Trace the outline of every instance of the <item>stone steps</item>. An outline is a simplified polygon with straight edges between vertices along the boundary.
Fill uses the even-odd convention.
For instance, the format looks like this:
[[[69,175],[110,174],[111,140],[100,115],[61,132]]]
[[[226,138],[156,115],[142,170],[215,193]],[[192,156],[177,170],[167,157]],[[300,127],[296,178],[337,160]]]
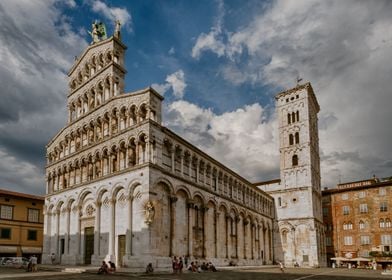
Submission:
[[[74,273],[83,273],[87,271],[87,269],[83,268],[75,268],[69,267],[71,268],[65,268],[61,270],[61,272]]]

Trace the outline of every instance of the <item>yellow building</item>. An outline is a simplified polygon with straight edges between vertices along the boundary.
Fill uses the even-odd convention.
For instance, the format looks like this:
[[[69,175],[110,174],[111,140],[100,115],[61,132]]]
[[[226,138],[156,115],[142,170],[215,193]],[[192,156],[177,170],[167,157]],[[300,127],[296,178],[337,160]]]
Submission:
[[[18,256],[28,257],[35,254],[39,260],[41,259],[43,239],[43,211],[44,199],[43,197],[4,190],[0,189],[0,257],[13,257]]]

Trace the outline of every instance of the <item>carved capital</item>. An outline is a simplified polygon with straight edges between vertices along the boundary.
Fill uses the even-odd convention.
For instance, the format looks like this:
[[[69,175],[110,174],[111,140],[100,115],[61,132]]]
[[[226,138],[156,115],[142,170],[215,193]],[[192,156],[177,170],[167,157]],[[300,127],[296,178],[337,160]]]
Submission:
[[[195,206],[193,202],[188,202],[187,205],[188,208],[194,208],[194,206]]]
[[[195,204],[194,201],[189,199],[188,201],[187,199],[187,207],[190,208],[194,208]]]

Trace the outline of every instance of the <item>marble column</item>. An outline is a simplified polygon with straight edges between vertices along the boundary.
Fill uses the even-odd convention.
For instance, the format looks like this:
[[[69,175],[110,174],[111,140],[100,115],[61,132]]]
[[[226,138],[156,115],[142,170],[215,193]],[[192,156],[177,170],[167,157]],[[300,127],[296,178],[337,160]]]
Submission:
[[[129,151],[130,147],[128,145],[124,146],[126,147],[125,150],[124,167],[125,169],[129,167],[128,159],[129,155]]]
[[[147,137],[145,140],[145,148],[144,155],[145,153],[144,163],[149,162],[151,161],[152,157],[150,155],[150,143]]]
[[[201,208],[202,214],[202,222],[203,226],[202,231],[202,258],[205,258],[206,256],[206,235],[207,219],[207,215],[208,207],[205,206]]]
[[[184,176],[184,154],[181,150],[180,155],[180,172],[181,176]]]
[[[200,175],[199,173],[200,171],[199,160],[196,160],[196,175],[195,179],[196,183],[199,183],[199,179]]]
[[[188,202],[187,207],[188,205],[188,255],[190,259],[193,255],[193,223],[194,225],[193,217],[194,203],[192,202]]]
[[[100,254],[100,234],[101,216],[101,202],[97,200],[96,205],[95,221],[94,228],[95,230],[94,235],[94,254],[96,258],[98,258]]]
[[[251,232],[250,236],[251,238],[251,259],[254,259],[254,237],[255,235],[254,234],[255,226],[252,222],[250,228]]]
[[[68,255],[69,255],[70,251],[69,249],[70,231],[70,214],[71,210],[70,207],[67,207],[66,210],[66,225],[65,242],[65,254]]]
[[[235,219],[235,231],[236,239],[235,243],[236,241],[235,252],[235,257],[238,258],[239,246],[239,235],[238,231],[239,229],[239,225],[238,227],[240,220],[241,220],[239,216],[236,216]]]
[[[243,235],[244,243],[243,241],[244,247],[244,259],[247,259],[247,255],[245,254],[247,254],[246,245],[247,245],[246,238],[246,229],[249,222],[245,219],[243,223]]]
[[[174,148],[171,152],[171,169],[172,173],[175,173],[175,157]]]
[[[140,149],[139,145],[139,141],[135,141],[136,148],[135,149],[135,165],[138,165],[140,163],[139,160],[140,151],[138,150]]]
[[[115,259],[111,259],[114,257],[115,253],[115,215],[116,199],[112,199],[110,202],[110,210],[109,210],[111,214],[110,217],[111,217],[110,221],[109,236],[109,247],[108,254],[110,255],[110,259],[113,261]]]
[[[132,196],[128,198],[128,210],[127,221],[126,240],[126,255],[131,256],[132,254],[132,222],[133,214],[132,210],[133,204],[133,198]]]
[[[81,220],[80,222],[81,207],[77,207],[77,209],[76,214],[78,218],[77,219],[76,237],[76,254],[80,256],[81,254]]]
[[[215,244],[215,258],[218,258],[219,254],[217,253],[219,252],[218,237],[220,233],[219,226],[219,218],[220,214],[218,210],[216,210],[215,213],[215,234],[214,238]]]
[[[60,253],[60,248],[59,244],[60,240],[59,236],[60,232],[60,217],[61,213],[60,210],[56,210],[55,214],[56,222],[56,236],[55,241],[56,247],[55,249],[57,256],[60,256],[61,252]],[[60,259],[59,257],[58,259]]]
[[[173,256],[174,244],[175,238],[176,240],[175,233],[175,211],[176,201],[179,199],[175,196],[171,196],[170,199],[170,222],[170,233],[169,231],[170,240],[169,257]]]
[[[117,165],[116,170],[117,172],[121,170],[120,165],[121,167],[121,151],[119,148],[117,151]]]
[[[261,259],[260,253],[261,249],[260,238],[260,226],[258,223],[256,228],[257,244],[257,249],[256,247],[257,253],[257,259]]]
[[[230,215],[226,215],[225,217],[226,219],[225,218],[226,225],[225,223],[226,229],[226,239],[225,241],[226,245],[225,243],[226,249],[226,258],[229,258],[229,247],[230,247],[229,245],[230,241],[229,243],[230,237],[230,229],[229,227],[231,218]]]
[[[262,256],[263,264],[266,260],[266,249],[265,234],[265,230],[264,226],[261,227],[262,235],[262,242],[263,254]]]
[[[108,122],[108,136],[112,136],[113,133],[111,132],[113,131],[112,128],[112,116],[110,116]]]

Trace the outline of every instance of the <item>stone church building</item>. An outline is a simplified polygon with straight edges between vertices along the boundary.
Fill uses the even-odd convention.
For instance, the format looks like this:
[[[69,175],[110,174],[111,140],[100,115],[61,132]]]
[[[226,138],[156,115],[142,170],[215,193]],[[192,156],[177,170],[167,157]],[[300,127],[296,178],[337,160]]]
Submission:
[[[68,122],[47,145],[46,185],[43,263],[50,263],[53,256],[60,264],[100,264],[102,260],[111,260],[119,266],[143,268],[151,261],[155,267],[166,268],[171,266],[171,256],[187,256],[190,260],[211,261],[216,265],[228,265],[231,260],[239,265],[254,265],[271,264],[274,260],[297,261],[307,265],[320,265],[323,245],[319,219],[321,204],[319,195],[320,183],[317,130],[318,104],[309,84],[278,95],[277,100],[280,117],[281,145],[281,183],[269,183],[253,184],[162,125],[162,96],[151,87],[130,93],[124,93],[124,81],[125,73],[124,56],[126,49],[117,30],[113,37],[97,39],[81,54],[69,71],[69,90],[67,98]],[[287,251],[283,260],[282,248]],[[290,245],[295,239],[296,245]]]

